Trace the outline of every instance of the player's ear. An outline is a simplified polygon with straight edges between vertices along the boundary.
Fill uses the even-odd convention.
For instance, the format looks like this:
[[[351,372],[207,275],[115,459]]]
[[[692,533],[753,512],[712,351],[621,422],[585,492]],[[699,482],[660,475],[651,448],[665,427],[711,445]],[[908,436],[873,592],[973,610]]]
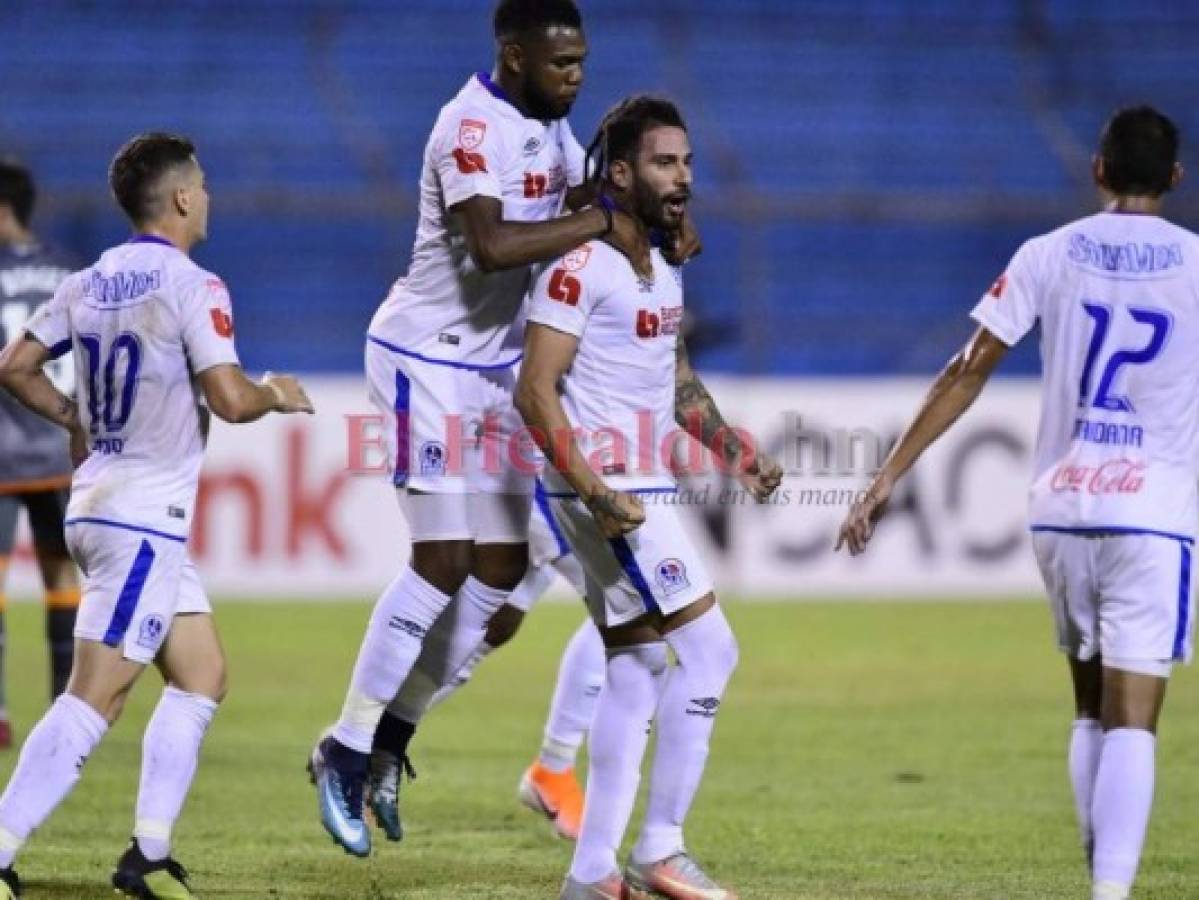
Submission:
[[[522,73],[524,61],[524,55],[522,47],[517,42],[509,42],[502,45],[500,55],[500,59],[502,67],[517,75]]]
[[[1105,169],[1103,160],[1100,154],[1096,154],[1092,156],[1091,164],[1093,181],[1099,188],[1106,188],[1105,181]]]
[[[190,190],[186,186],[180,185],[176,185],[172,191],[172,201],[176,210],[181,216],[186,217],[190,212],[192,205],[192,199]]]
[[[1170,183],[1170,189],[1173,190],[1181,183],[1185,176],[1185,170],[1181,162],[1175,162],[1172,171]]]
[[[627,161],[618,159],[612,162],[609,168],[609,178],[616,187],[623,191],[629,190],[632,186],[632,167]]]

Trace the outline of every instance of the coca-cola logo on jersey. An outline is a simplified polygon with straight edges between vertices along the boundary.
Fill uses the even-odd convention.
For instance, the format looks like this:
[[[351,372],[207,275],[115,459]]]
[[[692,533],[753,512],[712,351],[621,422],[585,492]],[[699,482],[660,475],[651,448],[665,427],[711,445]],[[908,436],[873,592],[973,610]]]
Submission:
[[[1087,493],[1093,495],[1136,494],[1144,487],[1146,463],[1123,458],[1116,460],[1111,460],[1097,466],[1073,465],[1060,465],[1054,473],[1050,488],[1057,493]]]

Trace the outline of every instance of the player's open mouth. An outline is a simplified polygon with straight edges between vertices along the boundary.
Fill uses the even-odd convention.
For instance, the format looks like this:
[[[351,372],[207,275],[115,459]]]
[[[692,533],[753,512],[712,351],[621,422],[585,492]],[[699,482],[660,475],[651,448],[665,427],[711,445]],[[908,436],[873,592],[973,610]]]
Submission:
[[[668,212],[674,216],[683,216],[689,197],[686,195],[676,195],[665,200],[665,205]]]

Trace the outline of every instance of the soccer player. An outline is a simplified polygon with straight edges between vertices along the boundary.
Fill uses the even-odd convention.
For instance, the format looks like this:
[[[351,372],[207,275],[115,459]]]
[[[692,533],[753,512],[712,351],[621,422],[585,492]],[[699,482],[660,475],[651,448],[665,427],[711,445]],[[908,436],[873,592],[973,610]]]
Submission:
[[[703,774],[716,713],[737,661],[737,643],[713,592],[707,569],[682,530],[674,504],[659,502],[676,490],[666,451],[658,447],[680,425],[711,449],[761,501],[778,487],[782,472],[729,428],[690,365],[679,333],[683,309],[682,273],[654,250],[652,275],[645,277],[605,244],[590,241],[545,268],[534,284],[516,404],[552,464],[543,477],[558,520],[586,575],[586,600],[607,649],[606,677],[592,725],[586,801],[575,856],[560,896],[566,900],[615,900],[652,891],[671,898],[734,898],[705,874],[686,850],[682,826]],[[677,228],[691,194],[691,152],[683,120],[673,103],[635,96],[608,113],[593,144],[603,200],[631,213],[647,227]],[[615,858],[636,796],[649,722],[657,727],[658,739],[645,822],[623,876]],[[654,446],[629,449],[649,431]],[[678,662],[668,673],[667,648],[673,651]]]
[[[117,864],[112,885],[134,897],[191,898],[184,869],[170,856],[170,836],[196,771],[201,742],[225,690],[225,663],[208,601],[186,550],[210,411],[228,422],[251,422],[270,412],[312,412],[311,404],[295,378],[269,375],[259,384],[248,380],[237,361],[229,296],[222,281],[189,260],[190,249],[206,237],[209,199],[192,143],[182,137],[151,132],[131,139],[115,156],[108,175],[113,194],[136,232],[130,241],[107,250],[92,266],[70,276],[0,355],[0,384],[31,410],[67,431],[76,464],[66,516],[66,542],[84,574],[72,670],[67,688],[28,736],[0,803],[0,900],[9,900],[20,893],[12,862],[23,843],[75,786],[85,762],[119,714],[129,691],[147,665],[156,663],[167,684],[146,729],[133,840]],[[78,404],[60,392],[43,372],[48,359],[70,351],[78,378]]]
[[[420,218],[410,272],[398,281],[370,323],[365,364],[372,399],[385,416],[391,471],[413,540],[410,562],[378,599],[362,643],[339,721],[314,749],[310,759],[323,826],[349,854],[368,856],[372,842],[362,814],[372,745],[379,751],[375,813],[390,840],[402,836],[393,790],[415,723],[384,715],[428,642],[431,659],[425,669],[454,675],[484,639],[488,625],[528,569],[527,534],[534,470],[509,462],[520,423],[510,401],[522,337],[518,317],[530,277],[529,264],[558,256],[585,241],[605,238],[648,270],[649,244],[643,229],[632,217],[597,205],[562,217],[563,206],[576,207],[590,196],[583,177],[584,156],[565,119],[581,87],[586,47],[579,11],[571,0],[501,0],[493,21],[498,50],[494,71],[475,74],[440,112],[425,150],[420,189]],[[425,684],[428,699],[438,685]]]
[[[66,436],[59,427],[28,411],[0,391],[0,747],[10,747],[13,738],[6,708],[4,663],[5,641],[4,615],[5,605],[4,582],[21,508],[27,512],[45,594],[45,620],[51,667],[50,699],[63,692],[71,666],[74,622],[80,596],[76,573],[63,539],[63,516],[72,472]],[[13,161],[0,161],[0,347],[17,335],[35,309],[49,299],[74,266],[63,253],[39,241],[30,228],[36,196],[33,179],[27,168]],[[52,374],[67,396],[73,392],[73,371],[65,365],[53,364],[59,370]]]
[[[971,313],[979,328],[933,384],[917,414],[841,527],[837,546],[863,552],[898,480],[973,402],[1007,351],[1039,323],[1043,371],[1042,408],[1030,496],[1032,542],[1055,619],[1059,646],[1068,656],[1077,713],[1069,743],[1069,769],[1095,900],[1128,898],[1142,850],[1154,789],[1156,727],[1173,661],[1189,660],[1191,652],[1191,559],[1198,515],[1195,462],[1199,455],[1199,373],[1192,354],[1199,341],[1199,238],[1161,217],[1164,195],[1182,180],[1176,125],[1152,107],[1120,109],[1105,126],[1093,163],[1093,177],[1104,198],[1103,211],[1027,241]]]

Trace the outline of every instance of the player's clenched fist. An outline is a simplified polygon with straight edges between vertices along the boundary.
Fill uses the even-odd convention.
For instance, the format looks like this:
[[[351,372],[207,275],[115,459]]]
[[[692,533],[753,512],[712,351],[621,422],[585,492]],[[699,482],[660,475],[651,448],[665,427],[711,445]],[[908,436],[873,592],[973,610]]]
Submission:
[[[763,453],[757,453],[750,464],[739,474],[739,479],[743,487],[750,491],[757,502],[762,503],[769,499],[781,483],[783,476],[783,470],[777,461]]]
[[[633,531],[645,521],[645,512],[639,497],[622,491],[595,492],[584,502],[606,538],[618,538]]]
[[[302,412],[310,414],[314,412],[314,407],[302,386],[294,376],[286,375],[278,375],[268,372],[263,377],[262,384],[272,390],[277,400],[274,411],[282,413],[293,413]]]

